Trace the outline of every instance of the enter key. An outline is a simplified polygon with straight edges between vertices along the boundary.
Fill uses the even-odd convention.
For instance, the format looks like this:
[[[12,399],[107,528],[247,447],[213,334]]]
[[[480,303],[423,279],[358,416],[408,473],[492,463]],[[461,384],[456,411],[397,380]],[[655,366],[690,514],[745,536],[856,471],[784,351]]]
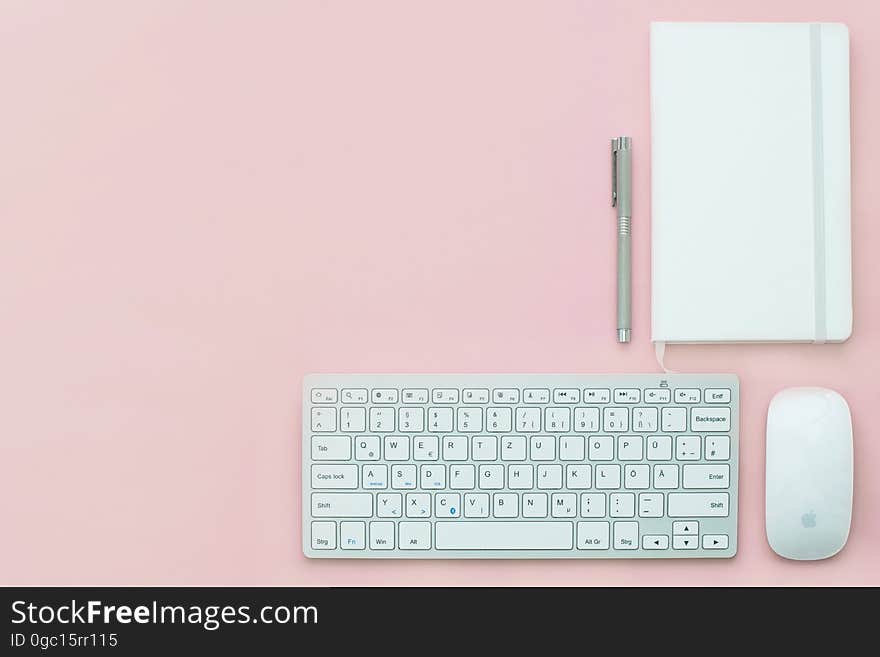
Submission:
[[[725,489],[730,487],[730,474],[728,465],[701,465],[685,465],[683,469],[683,487],[686,489]]]

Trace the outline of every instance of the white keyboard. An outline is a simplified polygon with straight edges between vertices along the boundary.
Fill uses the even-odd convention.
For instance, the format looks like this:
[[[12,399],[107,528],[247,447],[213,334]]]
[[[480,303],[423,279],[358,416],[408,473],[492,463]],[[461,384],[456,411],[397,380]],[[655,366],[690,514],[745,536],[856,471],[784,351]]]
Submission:
[[[308,375],[303,388],[303,552],[311,558],[660,558],[733,557],[736,551],[739,414],[739,383],[735,375]]]

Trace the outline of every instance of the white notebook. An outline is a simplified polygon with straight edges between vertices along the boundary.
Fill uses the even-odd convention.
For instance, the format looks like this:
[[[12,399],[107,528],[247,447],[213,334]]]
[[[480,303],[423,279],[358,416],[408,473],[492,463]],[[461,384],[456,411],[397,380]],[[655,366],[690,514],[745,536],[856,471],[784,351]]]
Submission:
[[[849,39],[845,24],[653,23],[651,27],[652,225],[652,335],[655,342],[843,341],[849,337],[852,323],[850,203]]]

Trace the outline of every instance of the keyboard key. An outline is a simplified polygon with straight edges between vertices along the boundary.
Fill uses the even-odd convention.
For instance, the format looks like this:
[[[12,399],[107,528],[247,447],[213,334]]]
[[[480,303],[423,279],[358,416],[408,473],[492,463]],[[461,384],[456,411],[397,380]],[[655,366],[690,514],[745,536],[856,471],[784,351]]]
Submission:
[[[311,526],[312,548],[318,550],[331,550],[336,549],[337,542],[336,538],[336,522],[332,521],[312,521]]]
[[[576,388],[560,388],[558,389],[554,389],[553,394],[553,404],[574,404],[580,402],[580,390]]]
[[[646,550],[665,550],[669,548],[669,537],[665,535],[643,535],[642,547]]]
[[[730,436],[705,436],[705,459],[710,461],[721,460],[728,460],[730,457]]]
[[[515,413],[516,431],[521,432],[536,432],[541,430],[541,409],[537,408],[518,407]]]
[[[637,522],[614,522],[614,548],[620,550],[636,550],[639,546],[639,526]]]
[[[618,447],[618,459],[622,461],[638,461],[642,460],[643,454],[643,440],[641,436],[628,435],[618,437],[617,441]]]
[[[714,404],[722,404],[730,403],[731,397],[731,393],[729,389],[706,389],[704,392],[704,402]]]
[[[329,461],[345,461],[350,459],[351,455],[351,439],[347,436],[312,436],[311,440],[312,450],[312,459],[318,461],[328,460]]]
[[[445,466],[441,464],[434,464],[430,465],[422,465],[420,469],[420,485],[422,489],[442,489],[446,487],[446,477]]]
[[[697,432],[725,432],[730,431],[730,408],[724,407],[719,407],[715,408],[691,408],[691,430]]]
[[[459,490],[475,488],[476,473],[476,467],[471,464],[462,464],[460,465],[454,465],[450,466],[450,488]]]
[[[443,459],[447,461],[465,461],[468,457],[468,437],[459,435],[449,435],[442,438],[443,448]]]
[[[516,518],[519,513],[518,505],[519,497],[517,493],[497,493],[493,495],[493,516],[497,518]]]
[[[661,410],[661,431],[666,432],[679,432],[687,430],[687,410],[684,408],[666,407]]]
[[[724,550],[728,549],[729,543],[729,539],[728,535],[722,534],[707,534],[702,537],[702,545],[703,549],[712,550]]]
[[[614,439],[610,436],[593,436],[589,438],[589,459],[592,461],[611,461],[614,457]]]
[[[459,493],[442,493],[435,495],[435,516],[438,518],[456,518],[461,516],[461,502]]]
[[[549,403],[550,397],[550,392],[546,389],[540,389],[528,388],[524,390],[523,399],[524,403],[531,404],[545,404]]]
[[[624,487],[627,489],[645,489],[649,488],[650,482],[650,466],[641,464],[639,465],[628,465],[624,466]]]
[[[585,440],[583,436],[562,436],[559,440],[559,459],[563,461],[583,461],[585,457]]]
[[[454,410],[451,408],[435,408],[433,407],[428,410],[428,430],[437,433],[444,433],[453,431],[454,423]]]
[[[570,518],[577,516],[578,504],[577,495],[572,493],[555,493],[551,495],[551,513],[552,517],[560,518]]]
[[[362,404],[368,402],[368,391],[365,389],[342,389],[342,404]]]
[[[522,461],[526,460],[526,440],[525,436],[510,435],[501,437],[501,459],[505,461]]]
[[[398,547],[402,550],[429,550],[431,547],[431,522],[420,522],[404,521],[399,523],[398,528],[399,534]]]
[[[700,460],[700,446],[701,440],[699,436],[693,435],[680,435],[676,437],[676,460]]]
[[[589,404],[600,404],[609,403],[611,398],[611,394],[609,389],[593,388],[587,388],[583,390],[583,402]]]
[[[489,518],[490,498],[488,493],[470,493],[465,495],[464,504],[464,512],[466,518]]]
[[[508,432],[512,430],[512,409],[505,407],[488,407],[486,414],[486,430],[492,432]]]
[[[384,458],[388,461],[404,461],[409,460],[410,446],[410,439],[406,436],[384,436]]]
[[[629,427],[629,409],[624,407],[608,407],[603,410],[603,431],[611,433],[619,433],[628,431]]]
[[[371,407],[369,411],[369,431],[376,433],[390,433],[394,431],[395,427],[395,409],[392,407]]]
[[[399,400],[399,393],[397,389],[381,388],[371,390],[371,402],[375,404],[396,404]]]
[[[537,480],[538,478],[537,488],[544,490],[553,490],[562,488],[562,466],[557,464],[551,465],[537,465]]]
[[[413,440],[413,460],[418,461],[435,461],[439,459],[439,440],[437,436],[416,436]]]
[[[531,461],[550,461],[555,459],[555,437],[546,435],[534,435],[530,437],[530,444],[529,448]]]
[[[571,413],[569,408],[561,407],[547,407],[544,411],[544,430],[551,433],[558,433],[570,431],[570,427]]]
[[[395,523],[383,521],[381,522],[371,522],[369,527],[370,537],[370,541],[369,545],[371,550],[393,550],[395,546]]]
[[[402,495],[399,493],[379,493],[376,497],[376,515],[381,518],[400,518],[402,515]]]
[[[591,465],[568,465],[566,468],[566,488],[575,490],[580,489],[587,489],[591,487]]]
[[[641,399],[641,391],[636,388],[619,388],[614,390],[614,399],[615,403],[624,404],[630,404],[639,403]]]
[[[392,466],[391,483],[393,489],[416,489],[417,470],[415,465],[396,465]]]
[[[362,487],[365,489],[384,489],[388,487],[388,466],[385,464],[370,464],[362,466]]]
[[[512,465],[508,466],[508,487],[515,490],[530,489],[533,487],[534,479],[534,466],[530,465]]]
[[[658,518],[663,516],[663,493],[639,493],[639,516],[643,517]]]
[[[599,416],[599,408],[576,408],[574,411],[574,431],[585,433],[589,432],[592,433],[600,430]]]
[[[635,495],[632,493],[612,493],[610,496],[610,517],[635,517]]]
[[[355,407],[344,407],[340,409],[340,430],[348,432],[361,432],[366,431],[366,409]]]
[[[678,550],[693,550],[697,549],[699,542],[696,537],[689,536],[675,535],[673,538],[673,549]]]
[[[403,392],[402,402],[405,404],[427,404],[429,397],[427,389],[404,389]]]
[[[691,404],[700,402],[701,398],[701,393],[699,389],[693,388],[682,388],[674,390],[674,398],[676,403]]]
[[[685,465],[683,468],[683,483],[682,487],[686,489],[720,489],[729,488],[730,482],[729,465]]]
[[[679,478],[678,465],[672,464],[654,465],[654,488],[659,489],[673,489],[678,488],[678,480]]]
[[[638,432],[650,432],[657,431],[658,427],[658,408],[637,407],[633,409],[632,416],[632,430]]]
[[[337,390],[330,388],[317,388],[311,390],[311,403],[337,403]]]
[[[480,435],[482,436],[474,436],[472,440],[472,459],[475,461],[493,461],[497,459],[497,438],[494,436]]]
[[[670,436],[661,436],[656,435],[647,437],[647,460],[654,461],[660,460],[667,461],[672,459],[672,440]]]
[[[695,536],[699,534],[699,521],[677,521],[673,523],[672,531],[674,535],[690,535]]]
[[[488,389],[464,389],[462,393],[462,403],[467,404],[486,404],[489,400],[489,393]]]
[[[669,403],[671,399],[671,391],[667,388],[650,388],[645,390],[644,398],[646,403],[656,404],[665,403]]]
[[[441,550],[570,550],[573,546],[573,528],[571,522],[493,521],[489,522],[437,522],[435,527],[436,535],[436,549]]]
[[[461,407],[457,411],[457,431],[460,433],[475,433],[483,431],[483,412],[482,408]]]
[[[331,433],[337,431],[337,413],[336,408],[330,407],[313,407],[311,410],[311,431],[318,433]]]
[[[668,493],[668,517],[725,517],[729,515],[729,493]]]
[[[431,516],[431,495],[428,493],[410,493],[406,495],[406,516],[409,518],[426,518]]]
[[[371,493],[313,493],[311,497],[311,513],[313,517],[371,517],[373,508]]]
[[[481,489],[500,489],[504,487],[504,466],[500,465],[480,465],[478,472],[479,477],[478,486]]]
[[[581,504],[581,517],[601,518],[606,516],[606,493],[582,493],[580,498]]]
[[[546,493],[524,493],[522,497],[522,513],[523,517],[536,518],[536,517],[543,518],[547,517],[548,513],[548,497]]]
[[[328,465],[313,465],[311,469],[313,489],[354,489],[358,488],[358,469],[356,465]]]
[[[356,444],[355,459],[361,461],[374,461],[379,460],[379,445],[380,441],[378,436],[358,436],[355,440]]]
[[[493,401],[496,403],[512,404],[519,403],[520,397],[520,393],[518,389],[505,388],[507,389],[497,389],[493,390]]]
[[[457,404],[459,401],[459,389],[441,388],[432,390],[432,403],[441,404]]]
[[[344,550],[361,550],[365,549],[366,541],[366,526],[365,522],[360,521],[340,522],[340,547]]]
[[[585,521],[577,523],[577,548],[580,550],[607,550],[609,547],[610,523],[606,521]]]
[[[598,489],[613,489],[620,488],[620,465],[615,465],[603,464],[601,465],[596,465],[595,472],[595,487]]]
[[[415,408],[401,407],[398,412],[398,430],[402,432],[409,433],[420,432],[424,431],[424,409],[420,408]]]

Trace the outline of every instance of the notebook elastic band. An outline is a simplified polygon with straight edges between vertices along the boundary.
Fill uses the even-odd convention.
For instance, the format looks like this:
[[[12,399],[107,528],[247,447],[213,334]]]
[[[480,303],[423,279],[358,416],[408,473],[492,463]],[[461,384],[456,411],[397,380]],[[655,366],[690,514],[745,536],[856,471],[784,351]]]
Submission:
[[[812,149],[814,237],[814,285],[815,343],[823,343],[826,339],[826,293],[825,270],[825,234],[824,161],[822,63],[821,24],[811,24],[810,29]]]

